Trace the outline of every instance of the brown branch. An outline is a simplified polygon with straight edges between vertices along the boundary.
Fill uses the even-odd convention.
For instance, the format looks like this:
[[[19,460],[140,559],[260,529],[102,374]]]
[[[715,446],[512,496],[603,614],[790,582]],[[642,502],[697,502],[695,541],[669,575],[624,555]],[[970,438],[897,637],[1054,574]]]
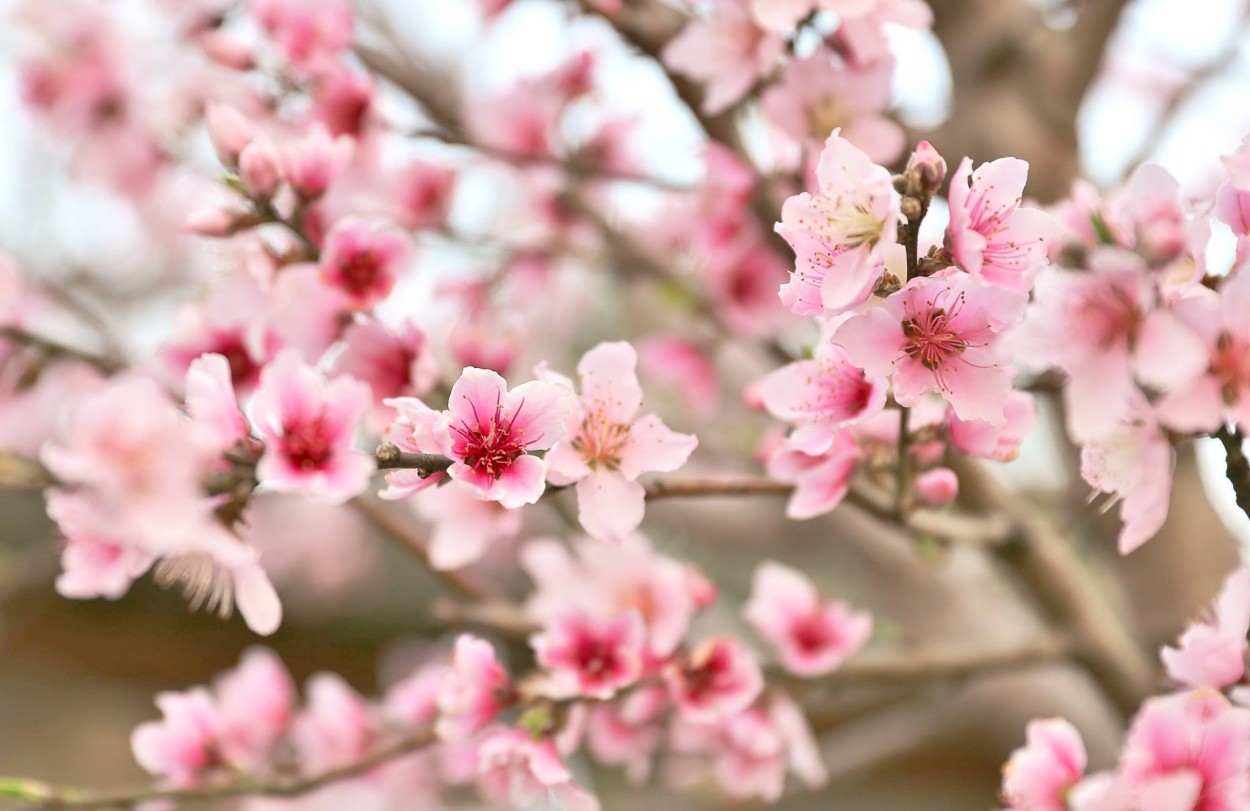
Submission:
[[[1248,460],[1243,447],[1243,437],[1237,429],[1224,426],[1214,435],[1223,445],[1226,455],[1226,476],[1233,487],[1237,504],[1247,516],[1250,516],[1250,460]]]
[[[1071,643],[1061,635],[1051,634],[1013,647],[989,648],[970,648],[962,650],[937,649],[881,653],[867,653],[853,657],[826,679],[838,682],[858,681],[880,683],[921,679],[960,678],[979,672],[1018,668],[1064,660],[1073,650]]]
[[[0,337],[25,345],[53,356],[69,358],[82,362],[94,367],[105,374],[112,374],[122,369],[124,365],[121,361],[68,345],[47,337],[38,335],[16,326],[0,326]]]
[[[270,779],[243,778],[215,785],[172,789],[144,789],[112,793],[57,787],[37,781],[21,779],[0,779],[0,796],[15,797],[22,801],[14,811],[67,811],[71,809],[130,809],[156,800],[174,803],[201,802],[249,796],[297,797],[334,783],[362,776],[378,767],[433,744],[436,740],[428,729],[401,738],[361,759],[311,776],[289,776]]]

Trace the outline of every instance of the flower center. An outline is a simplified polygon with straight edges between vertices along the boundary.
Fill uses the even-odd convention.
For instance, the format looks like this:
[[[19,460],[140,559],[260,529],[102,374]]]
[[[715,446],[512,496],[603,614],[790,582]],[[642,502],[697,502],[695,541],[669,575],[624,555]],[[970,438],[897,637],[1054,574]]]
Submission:
[[[282,452],[296,465],[307,472],[324,467],[333,454],[333,444],[320,417],[309,421],[285,426],[282,441]]]
[[[377,257],[369,250],[355,252],[338,263],[338,268],[341,286],[348,292],[354,295],[361,295],[369,292],[377,285],[380,265]]]
[[[949,315],[943,307],[918,314],[902,323],[903,333],[908,342],[905,351],[908,356],[921,362],[924,367],[930,370],[936,370],[967,349],[970,344],[951,329]]]
[[[1250,385],[1250,347],[1236,342],[1229,334],[1224,333],[1219,338],[1209,371],[1222,383],[1222,391],[1225,402],[1229,404],[1235,403],[1239,398],[1240,392]]]
[[[525,455],[528,443],[513,428],[523,406],[519,406],[506,425],[502,420],[502,404],[497,402],[494,414],[484,424],[473,405],[474,424],[463,422],[451,429],[457,434],[457,452],[465,464],[479,474],[498,480],[518,457]]]
[[[618,468],[623,447],[630,434],[630,425],[606,421],[601,415],[591,414],[584,419],[579,432],[571,441],[571,445],[587,462],[590,466],[596,468],[601,466],[613,470]]]

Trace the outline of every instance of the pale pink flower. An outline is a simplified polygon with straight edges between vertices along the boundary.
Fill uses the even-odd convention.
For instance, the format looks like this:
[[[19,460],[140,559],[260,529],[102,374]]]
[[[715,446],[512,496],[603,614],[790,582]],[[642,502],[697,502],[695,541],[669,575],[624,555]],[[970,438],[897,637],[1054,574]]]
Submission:
[[[199,687],[187,692],[162,692],[157,695],[156,702],[162,713],[163,720],[143,723],[135,729],[131,738],[131,747],[138,764],[151,774],[160,776],[176,787],[188,787],[198,784],[201,773],[219,764],[215,743],[216,717],[212,697],[207,688]]]
[[[465,122],[475,142],[499,151],[521,157],[544,158],[553,156],[558,138],[559,125],[567,100],[563,92],[541,80],[521,79],[506,90],[486,98],[471,100],[465,111]]]
[[[377,90],[374,79],[370,74],[358,72],[336,64],[319,77],[312,91],[312,117],[326,126],[332,136],[346,135],[357,138],[361,136],[369,122]]]
[[[384,228],[377,228],[367,221],[349,216],[336,223],[326,236],[320,261],[320,271],[324,281],[344,294],[354,308],[367,308],[387,298],[395,286],[408,254],[407,242],[401,234]]]
[[[479,491],[472,486],[453,481],[435,489],[416,494],[413,504],[417,514],[434,525],[428,540],[428,550],[431,566],[438,570],[456,569],[473,564],[482,558],[492,546],[516,536],[521,530],[523,517],[520,511],[506,508],[498,502],[483,499]],[[394,485],[383,496],[394,497]]]
[[[633,684],[642,675],[645,646],[645,627],[639,614],[631,611],[612,619],[601,620],[586,614],[570,613],[548,624],[542,633],[532,636],[529,642],[535,651],[538,664],[549,672],[553,694],[556,698],[581,696],[603,700],[610,699],[620,690]]]
[[[379,721],[372,706],[336,673],[317,673],[309,679],[306,689],[306,707],[294,721],[293,738],[299,753],[301,766],[310,773],[314,774],[355,762],[367,755],[378,739]]]
[[[342,502],[362,492],[367,486],[374,467],[371,458],[352,449],[351,442],[370,402],[368,386],[347,377],[328,381],[314,368],[304,363],[293,350],[284,350],[262,372],[261,381],[250,408],[252,424],[265,442],[265,452],[258,464],[257,473],[260,483],[282,492],[305,492],[332,502]]]
[[[884,380],[867,376],[862,369],[850,363],[844,350],[826,340],[817,345],[813,358],[792,363],[769,374],[762,382],[763,405],[773,417],[795,424],[790,446],[810,454],[822,454],[831,446],[839,430],[868,418],[884,407],[887,387]]]
[[[841,23],[834,35],[834,41],[840,52],[845,52],[849,60],[856,64],[867,65],[890,55],[890,43],[886,34],[889,26],[900,26],[920,30],[931,28],[933,21],[933,10],[925,0],[877,0],[868,12],[857,16],[843,16]]]
[[[790,284],[801,282],[819,287],[821,307],[836,312],[848,310],[868,299],[884,269],[885,246],[894,245],[900,217],[899,198],[887,170],[873,163],[869,157],[836,132],[829,137],[816,169],[820,189],[815,195],[805,192],[786,200],[776,230],[797,252],[797,265]],[[813,297],[796,289],[787,295],[783,290],[783,301],[799,314],[815,314]]]
[[[940,276],[913,278],[900,292],[887,298],[882,305],[847,320],[835,332],[832,340],[846,349],[850,361],[874,376],[891,378],[895,400],[908,407],[926,393],[938,392],[952,405],[958,418],[1002,425],[1004,404],[1012,386],[1011,358],[999,345],[999,335],[1020,321],[1025,301],[1022,296],[982,284],[965,274],[948,273]]]
[[[343,333],[344,347],[335,360],[333,368],[337,374],[349,376],[369,385],[375,402],[405,396],[424,396],[439,380],[440,368],[429,339],[412,320],[403,321],[397,328],[391,328],[374,319],[353,322]],[[393,417],[395,411],[386,406],[382,411]]]
[[[99,520],[86,494],[62,490],[50,490],[45,497],[47,513],[56,523],[66,539],[61,556],[62,571],[56,579],[56,591],[69,599],[85,599],[99,597],[118,599],[128,591],[132,583],[147,571],[155,561],[155,555],[127,537],[114,537],[105,523]]]
[[[480,771],[478,785],[486,799],[493,803],[507,803],[516,809],[528,809],[547,805],[567,811],[599,811],[600,805],[598,800],[575,784],[553,741],[548,738],[537,739],[528,733],[518,729],[505,728],[492,731],[477,747]]]
[[[213,446],[225,450],[249,436],[249,428],[240,408],[235,392],[229,361],[221,354],[206,354],[192,362],[187,372],[185,401],[188,412],[195,424],[203,427]]]
[[[623,766],[629,779],[634,782],[642,782],[650,773],[652,756],[663,742],[665,711],[669,705],[666,691],[661,687],[641,687],[612,702],[599,703],[592,707],[587,723],[587,748],[596,761],[611,766]]]
[[[711,723],[727,719],[745,710],[757,699],[763,688],[763,675],[758,661],[752,652],[738,640],[728,637],[713,637],[696,644],[684,659],[670,663],[664,672],[665,680],[674,703],[685,718],[698,723]]]
[[[290,66],[305,74],[324,70],[342,52],[352,45],[354,34],[354,16],[352,0],[249,0],[249,10],[260,26],[280,49]]]
[[[848,431],[838,431],[825,449],[818,453],[808,453],[789,439],[772,451],[767,459],[766,467],[769,477],[795,486],[786,508],[786,516],[795,520],[806,520],[828,512],[840,504],[848,491],[850,479],[861,457],[861,452],[853,436]]]
[[[247,650],[236,668],[222,675],[215,681],[217,749],[222,760],[231,767],[249,771],[259,771],[270,762],[276,748],[289,729],[293,718],[296,695],[291,676],[277,655],[265,648],[255,647]]]
[[[657,554],[645,538],[636,532],[618,544],[584,543],[576,545],[576,558],[561,543],[547,540],[532,541],[521,552],[521,564],[537,586],[526,605],[526,613],[544,626],[567,614],[583,613],[600,618],[609,619],[636,610],[646,624],[648,652],[653,657],[667,657],[681,644],[696,612],[705,605],[700,599],[706,591],[701,578],[693,576],[688,564]]]
[[[848,657],[864,646],[871,635],[873,622],[870,614],[855,611],[843,602],[823,602],[813,583],[799,571],[772,561],[766,561],[756,569],[750,599],[743,609],[746,620],[780,653],[784,666],[791,672],[804,677],[818,676],[833,671]]]
[[[427,406],[419,399],[412,397],[401,397],[384,400],[384,405],[395,410],[397,417],[387,428],[384,435],[386,439],[404,452],[433,454],[442,452],[443,447],[437,434],[443,419],[442,413]],[[381,498],[389,500],[400,500],[438,484],[447,478],[442,472],[428,475],[418,469],[399,469],[386,471],[387,487],[379,493]]]
[[[1021,206],[1021,196],[1027,179],[1028,163],[1015,158],[1004,158],[981,165],[974,173],[970,158],[964,158],[952,178],[949,191],[950,217],[947,233],[947,247],[959,267],[992,283],[1018,293],[1027,293],[1040,269],[1046,264],[1049,242],[1057,236],[1057,226],[1049,215],[1038,209]]]
[[[1121,502],[1120,513],[1122,525],[1119,537],[1119,552],[1127,555],[1150,539],[1162,526],[1168,514],[1172,481],[1173,452],[1171,442],[1140,404],[1137,418],[1122,424],[1105,437],[1083,446],[1081,456],[1081,475],[1086,482],[1101,491],[1111,493]]]
[[[324,127],[316,127],[300,140],[285,144],[282,153],[282,169],[289,185],[302,199],[311,200],[322,196],[348,165],[354,153],[354,143],[349,136],[332,137]]]
[[[905,147],[906,139],[901,127],[881,113],[889,106],[894,60],[889,56],[863,66],[846,63],[826,47],[821,47],[808,57],[788,61],[782,71],[780,81],[770,86],[761,99],[761,107],[770,121],[798,143],[819,143],[840,130],[842,137],[861,150],[874,162],[888,164],[897,159]]]
[[[1061,719],[1031,720],[1026,731],[1026,746],[1014,751],[1003,770],[1003,796],[1011,811],[1069,811],[1068,796],[1073,787],[1082,779],[1087,763],[1086,751],[1079,732],[1067,721]]]
[[[257,126],[239,110],[226,104],[208,104],[204,112],[206,126],[210,140],[221,162],[229,168],[237,164],[244,148],[248,146],[258,134]]]
[[[980,421],[964,421],[951,414],[948,425],[949,438],[953,447],[971,455],[1002,462],[1012,461],[1018,457],[1021,444],[1037,421],[1037,405],[1034,397],[1027,392],[1012,391],[1004,401],[1002,424],[997,425]]]
[[[397,206],[396,219],[407,230],[419,230],[440,225],[446,221],[452,206],[458,175],[455,169],[418,160],[409,163],[398,174],[393,183],[392,195]]]
[[[440,715],[436,725],[436,731],[440,739],[453,743],[466,740],[496,720],[501,711],[510,703],[512,690],[507,673],[499,663],[494,649],[488,642],[467,634],[458,637],[450,664],[439,689],[438,702]]]
[[[745,96],[757,80],[768,74],[780,58],[784,48],[784,41],[774,33],[762,30],[750,14],[749,0],[716,0],[709,15],[692,20],[666,47],[663,53],[663,61],[670,69],[705,85],[705,93],[702,107],[705,114],[714,115],[724,111]]]
[[[637,354],[629,342],[601,343],[583,356],[578,366],[582,394],[568,417],[564,437],[552,447],[546,458],[549,479],[556,485],[576,484],[580,520],[587,533],[596,538],[617,542],[638,528],[644,513],[645,491],[636,479],[643,473],[674,471],[683,465],[698,444],[695,436],[673,432],[654,414],[638,417],[643,392],[636,376]]]
[[[1224,696],[1212,690],[1200,690],[1192,693],[1148,700],[1137,715],[1126,737],[1121,759],[1120,775],[1138,799],[1135,808],[1147,807],[1145,801],[1163,780],[1182,779],[1191,783],[1190,803],[1156,807],[1201,809],[1205,811],[1239,811],[1250,806],[1250,711],[1230,705]]]
[[[417,728],[431,725],[436,721],[438,714],[438,696],[445,674],[444,668],[437,664],[432,664],[420,668],[414,673],[391,686],[386,692],[383,704],[384,713],[388,720],[410,727]]]
[[[471,367],[465,369],[451,391],[448,408],[435,432],[443,453],[455,460],[447,475],[474,487],[485,497],[512,509],[536,502],[543,493],[547,467],[545,462],[530,452],[549,448],[563,436],[565,423],[572,406],[572,398],[566,387],[552,383],[533,381],[509,390],[503,378],[493,371]]]
[[[1241,681],[1246,674],[1247,632],[1250,628],[1250,570],[1243,567],[1236,570],[1227,577],[1209,618],[1190,625],[1180,638],[1177,647],[1163,647],[1161,657],[1170,678],[1189,687],[1205,687],[1221,689]]]
[[[275,143],[269,138],[263,135],[255,138],[243,149],[239,156],[239,168],[240,176],[250,194],[257,199],[267,200],[273,197],[283,179],[281,165],[281,156]]]
[[[914,479],[914,490],[921,501],[930,506],[939,508],[947,506],[953,502],[958,494],[959,482],[957,474],[949,468],[939,467],[921,473]]]

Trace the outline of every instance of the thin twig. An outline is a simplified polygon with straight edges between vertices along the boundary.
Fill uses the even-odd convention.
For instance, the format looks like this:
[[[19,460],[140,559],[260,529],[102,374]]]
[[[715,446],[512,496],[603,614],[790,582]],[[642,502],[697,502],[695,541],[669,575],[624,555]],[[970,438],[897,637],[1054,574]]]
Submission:
[[[0,337],[37,349],[51,355],[75,359],[94,367],[105,374],[112,374],[122,369],[124,364],[118,360],[64,344],[54,339],[38,335],[16,326],[0,326]]]
[[[433,744],[435,740],[430,730],[424,730],[399,739],[356,761],[310,776],[287,776],[268,779],[249,777],[215,785],[206,785],[192,788],[158,789],[149,788],[111,793],[53,786],[42,782],[22,779],[0,779],[0,796],[15,796],[23,801],[13,811],[67,811],[71,809],[130,809],[153,801],[162,801],[174,803],[199,802],[248,796],[293,797],[300,796],[331,784],[361,776],[392,761]]]

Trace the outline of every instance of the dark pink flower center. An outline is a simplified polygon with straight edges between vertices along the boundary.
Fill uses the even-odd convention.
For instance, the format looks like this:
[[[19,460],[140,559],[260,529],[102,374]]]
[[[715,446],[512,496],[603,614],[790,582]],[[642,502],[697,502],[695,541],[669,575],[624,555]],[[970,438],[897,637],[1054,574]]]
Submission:
[[[501,400],[497,400],[494,413],[487,422],[483,422],[474,404],[470,406],[473,412],[473,424],[463,421],[451,429],[456,434],[455,451],[465,464],[477,473],[496,479],[500,479],[515,460],[526,454],[528,445],[540,440],[541,436],[526,439],[514,427],[524,405],[523,401],[505,424],[503,420]]]
[[[792,629],[791,634],[797,648],[804,653],[811,654],[825,650],[837,641],[830,623],[824,621],[822,615],[817,611],[801,619]]]
[[[360,250],[352,252],[337,263],[340,286],[350,294],[360,296],[372,292],[379,284],[381,262],[372,250]]]
[[[324,467],[333,456],[334,446],[332,439],[322,419],[318,417],[308,421],[285,425],[282,440],[282,451],[292,464],[306,471],[316,470]]]

